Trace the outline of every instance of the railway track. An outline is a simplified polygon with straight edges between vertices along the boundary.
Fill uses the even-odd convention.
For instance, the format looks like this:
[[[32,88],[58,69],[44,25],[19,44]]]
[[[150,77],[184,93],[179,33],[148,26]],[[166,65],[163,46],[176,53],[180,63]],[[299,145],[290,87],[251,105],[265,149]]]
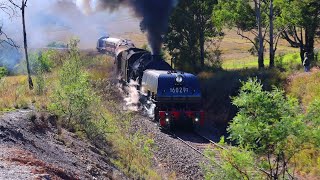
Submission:
[[[180,133],[182,132],[176,133],[170,132],[170,133],[172,136],[192,149],[196,152],[207,158],[210,158],[203,152],[207,149],[211,149],[213,151],[218,151],[214,149],[216,148],[223,149],[226,149],[226,147],[224,147],[198,132],[188,133]]]

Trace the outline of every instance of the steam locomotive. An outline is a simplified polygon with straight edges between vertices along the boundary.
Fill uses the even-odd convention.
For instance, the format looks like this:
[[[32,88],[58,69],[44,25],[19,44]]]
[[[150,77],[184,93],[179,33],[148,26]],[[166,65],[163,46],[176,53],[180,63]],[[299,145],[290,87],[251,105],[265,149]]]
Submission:
[[[204,112],[201,108],[201,95],[199,82],[196,76],[192,74],[175,70],[158,55],[152,55],[149,51],[135,47],[135,46],[131,40],[122,39],[107,37],[101,37],[97,43],[97,50],[115,57],[116,70],[121,82],[128,83],[131,81],[137,81],[137,88],[139,92],[141,104],[147,109],[152,111],[154,115],[154,121],[158,122],[160,126],[167,129],[171,129],[182,124],[188,124],[195,128],[202,126],[204,123]]]

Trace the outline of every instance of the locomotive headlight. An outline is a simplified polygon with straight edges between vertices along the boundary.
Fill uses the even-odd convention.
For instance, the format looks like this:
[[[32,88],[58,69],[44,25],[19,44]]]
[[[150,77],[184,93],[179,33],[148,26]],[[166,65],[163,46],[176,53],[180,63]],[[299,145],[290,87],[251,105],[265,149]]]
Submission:
[[[195,119],[195,122],[198,122],[199,120],[199,118],[197,116]]]
[[[184,78],[180,75],[178,75],[175,80],[177,83],[182,83],[183,79]]]
[[[166,122],[169,122],[169,118],[166,118]]]

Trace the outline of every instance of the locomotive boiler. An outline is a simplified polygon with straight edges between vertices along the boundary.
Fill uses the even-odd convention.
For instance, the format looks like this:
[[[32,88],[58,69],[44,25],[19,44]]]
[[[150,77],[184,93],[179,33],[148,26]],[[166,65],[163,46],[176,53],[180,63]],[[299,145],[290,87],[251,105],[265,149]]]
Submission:
[[[138,85],[137,86],[140,96],[140,102],[145,108],[152,111],[154,115],[154,119],[162,127],[172,129],[177,126],[181,126],[180,124],[196,127],[203,125],[204,121],[204,111],[202,111],[201,102],[201,94],[199,82],[195,75],[185,72],[175,70],[158,55],[152,55],[149,51],[135,47],[135,45],[129,40],[106,37],[108,38],[98,39],[97,48],[106,51],[104,52],[111,55],[115,58],[116,70],[119,78],[122,83],[127,84],[131,81],[136,81]],[[103,43],[99,43],[102,39]]]

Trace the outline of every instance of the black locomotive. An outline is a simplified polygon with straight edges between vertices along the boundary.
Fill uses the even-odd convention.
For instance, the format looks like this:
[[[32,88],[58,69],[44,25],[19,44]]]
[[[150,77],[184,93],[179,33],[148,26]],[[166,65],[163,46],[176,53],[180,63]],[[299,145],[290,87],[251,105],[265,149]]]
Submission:
[[[121,81],[128,84],[131,80],[137,81],[138,87],[137,87],[141,96],[140,100],[146,109],[153,111],[155,121],[159,122],[161,127],[170,128],[170,129],[179,124],[189,124],[195,127],[203,125],[204,121],[204,112],[201,108],[201,95],[199,83],[197,77],[192,74],[175,70],[158,55],[152,55],[150,52],[143,49],[136,48],[130,40],[107,38],[99,39],[97,49],[100,50],[105,50],[109,55],[114,55],[115,59],[116,69]]]

